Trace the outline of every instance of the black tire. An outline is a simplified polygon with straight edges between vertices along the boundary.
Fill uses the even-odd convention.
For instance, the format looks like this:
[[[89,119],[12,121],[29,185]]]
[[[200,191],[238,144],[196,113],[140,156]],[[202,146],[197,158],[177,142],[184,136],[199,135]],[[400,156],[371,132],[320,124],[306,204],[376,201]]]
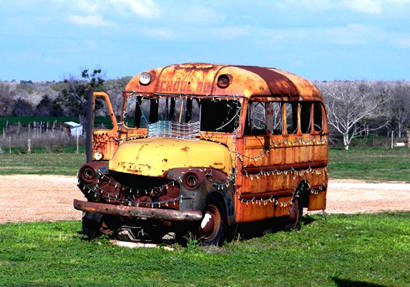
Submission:
[[[161,242],[163,237],[167,232],[162,229],[161,226],[157,225],[152,225],[151,223],[151,226],[144,228],[144,230],[146,229],[150,239],[154,242],[160,243]]]
[[[218,246],[222,244],[225,238],[226,228],[226,218],[224,210],[221,206],[217,201],[210,201],[207,205],[203,213],[204,215],[201,221],[198,226],[198,241],[201,246],[208,246],[213,245]]]
[[[101,221],[99,230],[100,234],[104,234],[112,238],[116,236],[115,235],[117,231],[121,226],[122,222],[120,217],[119,216],[107,215],[103,215]]]
[[[189,240],[197,239],[196,231],[198,227],[194,224],[186,223],[187,222],[179,223],[174,226],[175,230],[175,236],[176,242],[182,246],[186,247]]]
[[[83,212],[82,223],[82,232],[89,240],[93,239],[97,237],[101,234],[100,231],[101,226],[103,217],[103,215],[95,213],[89,212]]]

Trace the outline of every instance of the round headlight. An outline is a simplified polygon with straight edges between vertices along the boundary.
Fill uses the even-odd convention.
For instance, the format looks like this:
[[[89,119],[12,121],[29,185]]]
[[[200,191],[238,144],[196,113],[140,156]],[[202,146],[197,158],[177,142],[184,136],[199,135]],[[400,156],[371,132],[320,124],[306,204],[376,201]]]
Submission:
[[[144,85],[148,85],[151,81],[151,77],[149,73],[145,72],[144,72],[140,74],[140,79],[139,77],[140,84]]]
[[[103,158],[103,154],[101,152],[98,152],[94,153],[94,159],[98,161],[102,159]]]
[[[184,186],[188,189],[196,189],[199,185],[199,181],[198,176],[194,173],[189,173],[184,176],[183,181]]]

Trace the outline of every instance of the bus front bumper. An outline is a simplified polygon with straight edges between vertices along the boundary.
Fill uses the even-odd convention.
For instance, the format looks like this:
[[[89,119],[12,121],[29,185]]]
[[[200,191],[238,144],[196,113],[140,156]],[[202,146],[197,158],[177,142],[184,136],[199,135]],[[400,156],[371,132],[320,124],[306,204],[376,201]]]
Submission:
[[[202,212],[198,211],[184,211],[167,209],[151,208],[139,207],[131,206],[117,205],[102,203],[91,202],[74,199],[73,205],[75,209],[84,211],[97,213],[102,214],[116,215],[120,216],[141,218],[152,219],[158,219],[172,221],[200,221],[202,218]]]

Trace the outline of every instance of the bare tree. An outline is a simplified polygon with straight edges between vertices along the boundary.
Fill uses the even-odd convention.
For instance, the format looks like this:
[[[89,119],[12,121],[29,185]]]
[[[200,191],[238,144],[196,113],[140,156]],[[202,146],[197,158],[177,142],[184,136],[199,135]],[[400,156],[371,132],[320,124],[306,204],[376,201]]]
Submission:
[[[123,102],[122,93],[122,92],[127,84],[131,78],[132,77],[125,77],[114,80],[108,80],[104,82],[104,89],[108,92],[110,96],[110,100],[115,114],[119,115],[121,112]]]
[[[393,130],[397,130],[397,134],[399,138],[402,137],[403,133],[409,125],[410,119],[410,86],[404,82],[395,82],[393,83],[389,83],[390,87],[391,85],[392,95],[390,102],[385,107],[390,110],[390,117],[391,125]]]
[[[10,114],[14,105],[14,100],[13,98],[15,95],[14,91],[12,91],[9,84],[7,83],[0,83],[0,116],[5,116]]]
[[[60,108],[66,111],[69,115],[74,116],[79,116],[80,122],[84,125],[88,104],[87,106],[88,98],[89,94],[96,90],[102,89],[103,87],[104,80],[100,77],[101,73],[101,69],[96,69],[90,74],[88,69],[82,70],[81,80],[70,79],[63,81],[68,85],[60,93],[55,102],[57,108]],[[100,108],[97,105],[96,109]],[[102,104],[95,103],[100,105]]]
[[[388,100],[390,95],[389,91],[385,86],[378,83],[370,84],[356,81],[350,82],[335,81],[335,82],[316,83],[324,96],[328,114],[328,121],[331,128],[343,137],[343,143],[346,150],[348,150],[352,140],[357,136],[364,133],[369,130],[367,122],[372,121],[372,126],[371,130],[375,130],[386,126],[388,122],[385,117],[385,112],[381,106]]]

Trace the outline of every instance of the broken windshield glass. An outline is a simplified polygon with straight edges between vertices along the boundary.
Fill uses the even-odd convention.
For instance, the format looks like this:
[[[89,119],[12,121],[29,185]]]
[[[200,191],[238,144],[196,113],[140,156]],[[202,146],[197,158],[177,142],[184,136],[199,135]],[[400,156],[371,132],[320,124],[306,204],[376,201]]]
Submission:
[[[161,121],[169,121],[175,123],[192,123],[199,122],[201,131],[228,132],[232,132],[237,128],[239,123],[240,103],[235,100],[209,99],[201,99],[193,97],[146,97],[136,95],[127,98],[126,110],[124,116],[125,125],[130,128],[146,128],[151,124]]]

